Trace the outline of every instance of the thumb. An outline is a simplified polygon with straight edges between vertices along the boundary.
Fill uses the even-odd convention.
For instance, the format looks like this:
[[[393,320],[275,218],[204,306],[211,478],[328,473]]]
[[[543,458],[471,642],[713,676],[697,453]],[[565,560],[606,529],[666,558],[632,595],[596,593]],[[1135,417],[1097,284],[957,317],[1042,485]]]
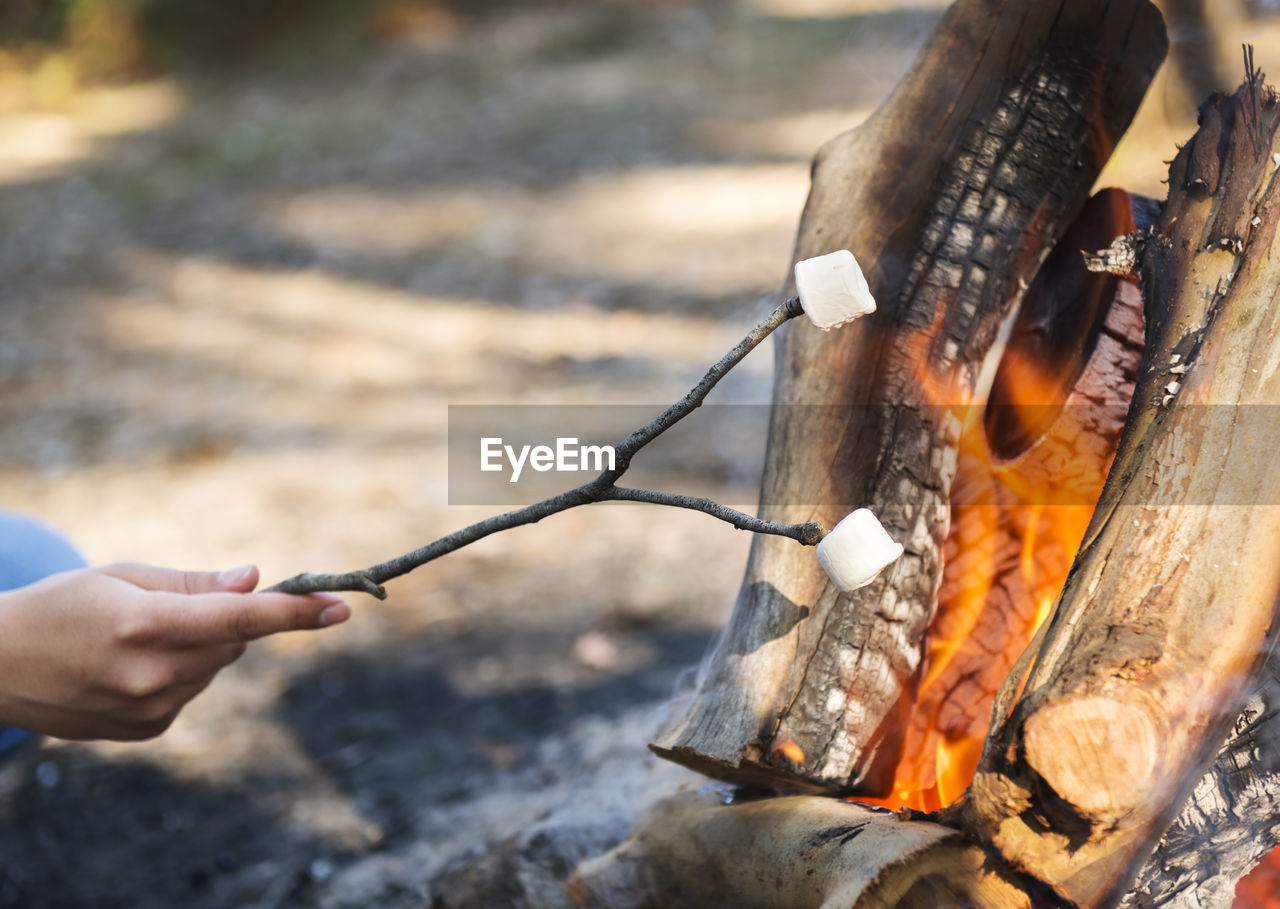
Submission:
[[[184,594],[195,594],[225,592],[242,593],[253,590],[259,579],[258,569],[253,565],[244,565],[217,572],[186,571],[134,563],[116,563],[98,569],[103,573],[127,582],[146,590]]]

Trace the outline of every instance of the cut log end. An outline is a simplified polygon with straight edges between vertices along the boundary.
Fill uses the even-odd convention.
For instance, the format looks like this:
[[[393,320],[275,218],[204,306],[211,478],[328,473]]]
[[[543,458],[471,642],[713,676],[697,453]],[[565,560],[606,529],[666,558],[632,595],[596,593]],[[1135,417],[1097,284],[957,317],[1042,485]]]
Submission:
[[[1131,702],[1122,702],[1106,696],[1078,697],[1050,704],[1029,717],[1022,734],[1027,765],[1053,789],[1054,793],[1088,819],[1103,820],[1119,817],[1131,811],[1145,796],[1142,783],[1156,772],[1162,738],[1158,723],[1149,711]]]

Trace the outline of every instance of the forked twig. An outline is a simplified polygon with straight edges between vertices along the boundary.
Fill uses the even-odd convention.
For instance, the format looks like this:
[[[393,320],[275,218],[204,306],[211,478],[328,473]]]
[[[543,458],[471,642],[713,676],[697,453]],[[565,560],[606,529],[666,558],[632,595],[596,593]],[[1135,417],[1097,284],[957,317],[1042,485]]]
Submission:
[[[574,507],[604,501],[636,501],[698,510],[750,532],[787,536],[805,545],[816,545],[827,532],[818,522],[791,524],[766,521],[703,498],[621,487],[615,485],[640,450],[701,405],[706,396],[731,369],[783,323],[803,313],[799,297],[792,297],[778,306],[726,355],[716,362],[687,394],[649,423],[633,432],[615,448],[614,467],[587,483],[534,504],[482,520],[410,552],[368,568],[340,574],[300,574],[274,585],[267,590],[299,594],[322,591],[361,591],[385,600],[384,583],[438,558],[495,533],[528,524]]]

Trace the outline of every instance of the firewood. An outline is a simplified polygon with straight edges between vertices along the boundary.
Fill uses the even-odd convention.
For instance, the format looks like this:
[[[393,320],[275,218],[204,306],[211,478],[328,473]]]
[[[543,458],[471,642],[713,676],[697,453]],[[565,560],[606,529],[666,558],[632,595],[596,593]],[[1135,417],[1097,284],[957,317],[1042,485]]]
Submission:
[[[1232,904],[1237,886],[1257,863],[1280,845],[1280,663],[1273,654],[1255,692],[1251,695],[1211,768],[1201,779],[1139,874],[1121,905],[1123,909],[1185,909]]]
[[[1042,539],[1025,546],[1027,523],[1048,510],[1089,513],[1103,486],[1134,388],[1143,347],[1143,306],[1134,281],[1088,274],[1079,252],[1136,229],[1135,212],[1147,226],[1151,201],[1109,189],[1093,197],[1055,248],[1025,294],[990,395],[1005,410],[967,423],[953,499],[953,523],[940,603],[950,609],[978,576],[988,585],[986,607],[976,616],[942,613],[930,631],[956,644],[955,651],[931,654],[942,668],[926,677],[907,728],[907,760],[898,766],[900,785],[928,779],[939,736],[981,744],[986,734],[992,697],[1035,625],[1038,596],[1061,589],[1070,555]],[[575,889],[584,905],[664,906],[669,905],[924,907],[945,906],[1040,906],[1051,888],[1035,884],[964,839],[944,833],[917,812],[870,812],[862,805],[808,797],[779,798],[726,806],[721,789],[675,795],[642,820],[624,846],[579,868]],[[1025,557],[1050,562],[1034,581],[1022,574],[1018,563]],[[940,808],[941,787],[925,796],[920,807]],[[976,751],[959,790],[972,775]],[[1063,483],[1065,461],[1074,469]]]
[[[1075,566],[1031,667],[1006,681],[981,766],[956,818],[1009,862],[1048,884],[1071,906],[1107,906],[1120,899],[1197,782],[1209,771],[1272,644],[1280,586],[1280,465],[1273,452],[1278,427],[1269,414],[1280,401],[1280,258],[1274,242],[1280,199],[1274,178],[1280,156],[1276,96],[1253,71],[1238,93],[1214,98],[1202,111],[1202,135],[1218,135],[1215,189],[1206,196],[1201,138],[1182,149],[1170,169],[1170,198],[1141,258],[1149,336],[1142,372],[1123,441]]]
[[[686,716],[651,746],[660,754],[714,776],[774,787],[885,794],[891,785],[913,684],[918,678],[941,571],[960,424],[946,409],[972,403],[982,364],[1016,291],[1084,203],[1091,184],[1134,111],[1167,45],[1158,14],[1146,0],[1025,3],[997,0],[962,0],[950,9],[909,75],[867,123],[827,144],[819,154],[796,248],[797,259],[848,247],[867,268],[866,276],[880,311],[829,336],[798,323],[786,330],[780,357],[760,513],[775,519],[806,517],[830,525],[856,507],[870,507],[908,551],[873,583],[849,594],[835,589],[804,551],[756,539],[736,608]]]
[[[1226,899],[1239,876],[1280,837],[1280,764],[1268,753],[1280,737],[1276,665],[1267,663],[1280,617],[1280,464],[1274,449],[1280,426],[1269,419],[1280,398],[1280,261],[1275,238],[1280,212],[1280,103],[1251,66],[1244,87],[1205,105],[1200,134],[1179,153],[1170,170],[1170,197],[1153,229],[1127,234],[1144,285],[1146,340],[1133,398],[1114,463],[1051,619],[1004,681],[974,783],[958,805],[936,817],[965,835],[953,840],[923,820],[902,820],[902,831],[873,828],[831,851],[820,848],[843,808],[832,802],[810,814],[812,798],[772,799],[744,806],[713,805],[691,797],[578,877],[579,895],[590,901],[596,884],[623,872],[675,905],[1021,906],[1080,907],[1194,905]],[[725,776],[839,788],[828,773],[833,749],[850,757],[844,786],[876,782],[871,752],[893,735],[894,711],[884,710],[871,738],[856,739],[842,717],[814,759],[790,719],[805,702],[805,683],[826,680],[827,703],[844,710],[855,694],[864,713],[878,683],[901,700],[893,665],[871,636],[861,639],[851,676],[821,662],[830,629],[904,618],[885,614],[887,598],[914,587],[920,573],[894,573],[840,613],[815,579],[757,544],[738,610],[685,725],[656,749]],[[815,440],[839,436],[837,427],[809,427],[783,413],[776,419],[765,493],[799,489]],[[892,376],[907,373],[905,353],[933,357],[948,311],[943,300],[921,346],[902,345],[899,322],[864,326],[858,353],[875,350]],[[857,362],[842,349],[790,332],[779,378],[780,401],[829,385],[806,381],[797,352],[805,349],[823,367]],[[1007,457],[1025,457],[1059,422],[1002,424],[997,414],[985,428]],[[883,462],[851,457],[834,442],[824,481],[858,480],[873,505]],[[1069,344],[1052,373],[1066,377],[1053,397],[1081,381],[1082,350]],[[883,293],[884,273],[872,268],[870,285],[888,313],[909,311],[913,297]],[[877,401],[878,381],[854,372],[844,401]],[[724,746],[754,719],[760,732],[749,749]],[[878,850],[904,830],[898,861]],[[1082,432],[1087,438],[1114,436],[1114,428],[1094,424]],[[720,752],[694,751],[694,741],[724,745]],[[782,684],[783,703],[768,697],[768,684]],[[1120,279],[1120,256],[1101,271]],[[1100,312],[1085,293],[1086,323]],[[737,881],[725,870],[745,867],[752,873]],[[807,668],[798,681],[787,669],[798,661]],[[946,391],[966,390],[953,376]]]
[[[567,887],[575,904],[586,909],[684,909],[727,905],[740,909],[824,909],[855,906],[867,909],[982,905],[998,909],[1032,909],[1028,896],[1011,880],[985,868],[983,852],[950,828],[834,799],[809,796],[780,797],[729,805],[724,791],[714,788],[679,792],[658,804],[638,825],[630,838],[607,854],[579,865]],[[964,875],[953,874],[956,867],[967,869]]]

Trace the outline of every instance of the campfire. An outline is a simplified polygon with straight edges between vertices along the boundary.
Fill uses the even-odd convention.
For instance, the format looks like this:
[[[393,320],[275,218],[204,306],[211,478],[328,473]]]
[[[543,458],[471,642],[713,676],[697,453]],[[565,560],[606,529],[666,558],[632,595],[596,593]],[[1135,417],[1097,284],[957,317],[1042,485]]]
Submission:
[[[1112,238],[1132,233],[1150,206],[1118,190],[1106,190],[1094,196],[1042,266],[1027,291],[1000,355],[984,407],[962,407],[957,414],[962,426],[936,616],[930,625],[925,666],[906,725],[902,751],[890,796],[863,801],[931,813],[954,803],[969,786],[978,764],[996,692],[1051,611],[1082,540],[1116,450],[1137,377],[1143,346],[1143,313],[1136,279],[1086,271],[1079,251],[1106,246]],[[925,376],[922,386],[932,391],[937,384]]]
[[[1274,430],[1267,419],[1280,363],[1274,244],[1280,147],[1278,102],[1249,57],[1241,89],[1205,102],[1199,131],[1171,164],[1169,199],[1161,203],[1091,186],[1133,113],[1166,47],[1160,16],[1147,1],[1022,4],[962,0],[950,10],[909,76],[868,122],[820,151],[795,253],[799,259],[847,246],[864,265],[879,312],[830,336],[791,326],[782,341],[761,517],[831,524],[856,507],[870,507],[907,552],[872,583],[851,593],[835,589],[790,540],[757,538],[734,613],[682,717],[651,746],[658,754],[740,787],[678,794],[654,811],[620,847],[579,867],[570,889],[581,904],[651,906],[1226,906],[1238,882],[1278,841],[1274,674],[1269,658],[1280,583]],[[1267,899],[1265,866],[1240,891]]]
[[[650,746],[657,755],[724,782],[674,793],[639,820],[627,840],[576,867],[566,892],[575,905],[606,907],[986,907],[1012,909],[1229,905],[1240,882],[1280,841],[1280,673],[1272,653],[1280,594],[1280,422],[1270,418],[1280,400],[1280,102],[1246,52],[1242,87],[1204,102],[1198,131],[1173,159],[1163,203],[1094,185],[1168,47],[1161,18],[1148,0],[957,0],[905,80],[863,125],[820,150],[796,246],[796,288],[681,400],[616,446],[617,464],[576,489],[480,522],[388,562],[340,575],[299,574],[281,590],[349,589],[383,595],[382,582],[491,534],[595,501],[631,501],[694,508],[757,534],[734,611],[679,715]],[[775,330],[782,337],[759,516],[706,500],[618,486],[633,457],[668,427],[694,412],[723,375]],[[1242,899],[1275,904],[1266,865],[1241,887]]]

